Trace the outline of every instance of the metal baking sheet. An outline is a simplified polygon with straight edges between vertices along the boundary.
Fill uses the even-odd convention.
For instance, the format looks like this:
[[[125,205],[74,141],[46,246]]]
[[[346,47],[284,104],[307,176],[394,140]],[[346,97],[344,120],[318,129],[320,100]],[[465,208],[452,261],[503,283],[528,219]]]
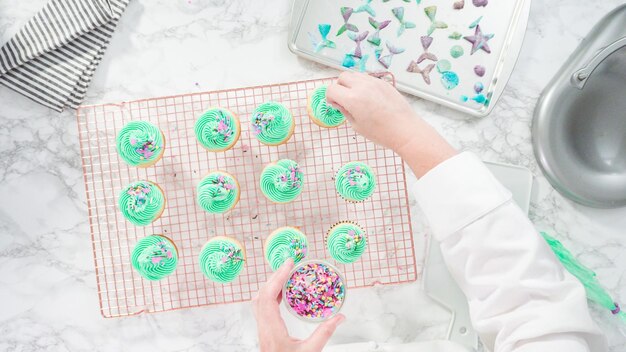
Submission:
[[[403,53],[394,56],[387,70],[376,58],[375,46],[365,40],[361,44],[363,54],[368,56],[364,67],[367,72],[390,71],[395,75],[398,89],[405,92],[475,116],[486,116],[493,108],[501,94],[512,71],[523,41],[531,0],[501,1],[491,1],[485,6],[475,6],[472,0],[465,0],[463,9],[457,10],[453,8],[454,1],[428,1],[372,0],[369,4],[375,13],[374,19],[378,21],[391,20],[390,24],[380,32],[382,55],[389,54],[386,43],[405,49]],[[346,55],[354,52],[356,45],[345,32],[337,37],[337,32],[344,22],[341,12],[341,6],[356,9],[365,4],[367,0],[346,0],[342,1],[328,0],[294,0],[289,45],[290,50],[300,56],[339,69],[348,69],[341,65]],[[420,37],[426,36],[431,22],[424,9],[436,6],[435,20],[446,23],[447,28],[436,29],[430,36],[433,40],[428,50],[440,60],[448,60],[451,64],[450,71],[455,72],[460,80],[454,89],[446,89],[442,83],[442,75],[435,66],[429,76],[432,83],[427,84],[420,74],[407,71],[409,64],[424,52]],[[491,53],[480,50],[470,54],[472,44],[463,38],[453,39],[448,38],[456,31],[464,37],[475,35],[475,28],[468,28],[479,19],[478,23],[484,35],[493,34],[493,38],[487,40]],[[348,22],[358,27],[358,34],[367,31],[371,35],[375,29],[367,22],[371,14],[366,11],[353,13]],[[336,43],[336,48],[325,48],[316,53],[314,42],[320,39],[318,24],[330,24],[331,28],[328,39]],[[404,21],[415,23],[415,28],[407,29],[399,37],[397,33],[400,23],[392,13],[393,8],[404,8]],[[484,86],[482,94],[490,100],[487,104],[481,102],[474,88],[478,82]],[[451,56],[451,48],[457,44],[464,50],[464,54],[456,59]],[[482,78],[473,72],[476,65],[484,66],[486,72]],[[426,60],[417,65],[422,69],[435,61]]]

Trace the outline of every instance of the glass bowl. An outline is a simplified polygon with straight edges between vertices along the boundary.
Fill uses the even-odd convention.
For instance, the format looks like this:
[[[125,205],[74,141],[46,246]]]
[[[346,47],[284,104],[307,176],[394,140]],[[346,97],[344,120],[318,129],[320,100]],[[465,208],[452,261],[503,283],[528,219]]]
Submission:
[[[339,313],[345,302],[346,296],[346,289],[345,278],[337,268],[331,264],[323,260],[314,259],[301,262],[294,267],[283,287],[283,301],[288,311],[303,321],[318,323],[329,319]],[[331,283],[323,283],[319,281],[323,277],[330,277]]]

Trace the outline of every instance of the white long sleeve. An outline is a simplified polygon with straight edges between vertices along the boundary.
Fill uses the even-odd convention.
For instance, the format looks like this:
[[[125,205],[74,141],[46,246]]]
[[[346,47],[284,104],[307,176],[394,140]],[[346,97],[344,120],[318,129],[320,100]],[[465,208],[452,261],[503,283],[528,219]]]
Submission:
[[[497,352],[563,351],[572,352],[602,352],[607,350],[606,340],[589,316],[584,287],[563,268],[526,216],[513,202],[509,191],[505,189],[475,155],[465,152],[447,160],[430,171],[420,179],[413,190],[429,223],[433,236],[440,241],[443,257],[451,273],[467,297],[474,327],[488,349]]]

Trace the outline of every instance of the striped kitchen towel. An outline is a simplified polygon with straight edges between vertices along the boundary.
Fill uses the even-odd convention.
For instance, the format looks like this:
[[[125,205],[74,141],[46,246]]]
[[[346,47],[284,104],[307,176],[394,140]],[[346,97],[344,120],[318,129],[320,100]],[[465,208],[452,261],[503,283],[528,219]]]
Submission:
[[[101,60],[118,22],[130,0],[50,0],[19,32],[0,48],[0,84],[5,86],[37,102],[60,112],[66,107],[77,108],[83,100],[95,70]]]

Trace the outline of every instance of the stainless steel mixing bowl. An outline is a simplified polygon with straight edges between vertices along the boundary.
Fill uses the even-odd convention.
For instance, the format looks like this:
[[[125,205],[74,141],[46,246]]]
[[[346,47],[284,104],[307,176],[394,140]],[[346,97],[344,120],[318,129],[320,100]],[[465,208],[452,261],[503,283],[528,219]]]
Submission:
[[[532,130],[535,155],[546,177],[555,188],[566,197],[584,205],[601,208],[626,207],[626,4],[617,8],[604,17],[585,38],[545,89],[535,110]]]

